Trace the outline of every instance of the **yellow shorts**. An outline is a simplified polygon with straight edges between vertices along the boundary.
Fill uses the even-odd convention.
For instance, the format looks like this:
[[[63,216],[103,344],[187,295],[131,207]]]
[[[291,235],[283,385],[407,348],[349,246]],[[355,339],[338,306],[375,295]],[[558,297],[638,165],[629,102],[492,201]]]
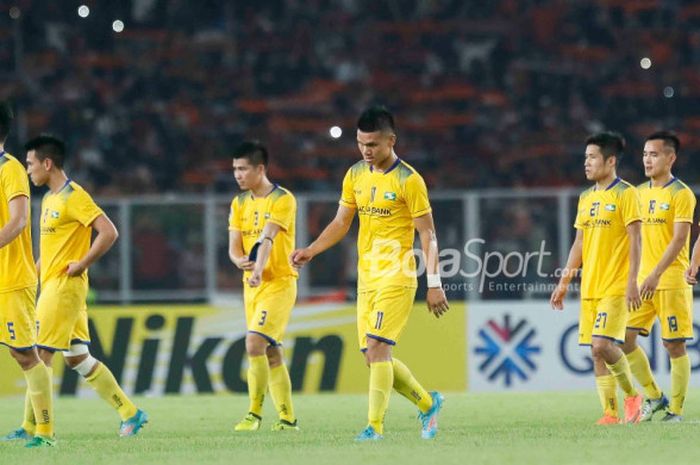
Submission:
[[[691,288],[681,289],[657,290],[651,300],[644,300],[642,306],[638,311],[631,313],[626,328],[637,329],[642,336],[648,336],[656,318],[660,321],[663,340],[689,340],[694,338],[693,323],[693,297]]]
[[[32,287],[6,292],[0,293],[0,343],[17,350],[25,350],[33,348],[36,344],[36,327],[37,325],[35,307],[36,288]]]
[[[273,346],[281,345],[291,313],[296,301],[297,289],[296,278],[291,276],[262,283],[259,287],[255,288],[244,286],[244,300],[247,328],[248,332],[261,335]]]
[[[367,347],[367,338],[375,339],[393,345],[397,343],[401,334],[407,323],[414,304],[416,289],[402,286],[391,286],[385,288],[360,292],[357,301],[357,317],[358,337],[360,349],[364,351]]]
[[[620,344],[624,343],[628,316],[629,312],[627,308],[626,298],[623,296],[610,296],[599,299],[581,299],[581,310],[579,322],[579,345],[591,345],[592,341],[592,337],[600,337],[610,339]]]
[[[66,275],[51,280],[43,284],[37,305],[37,327],[38,331],[37,346],[45,349],[67,351],[72,344],[90,344],[86,301],[88,288],[86,281],[79,277],[70,277]]]

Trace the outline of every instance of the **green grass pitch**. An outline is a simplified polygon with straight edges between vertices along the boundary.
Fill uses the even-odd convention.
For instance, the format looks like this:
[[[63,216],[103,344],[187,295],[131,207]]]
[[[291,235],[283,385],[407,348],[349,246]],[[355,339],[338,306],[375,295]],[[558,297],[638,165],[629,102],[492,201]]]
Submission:
[[[386,422],[385,440],[380,443],[354,443],[353,438],[365,425],[367,399],[362,395],[298,395],[295,400],[302,432],[269,432],[274,417],[271,405],[267,405],[262,429],[254,433],[233,433],[232,426],[246,412],[247,400],[244,396],[184,396],[160,398],[137,398],[137,403],[151,415],[151,421],[137,438],[120,439],[117,435],[118,421],[116,414],[99,399],[58,398],[56,404],[58,443],[55,449],[26,450],[21,443],[0,443],[0,465],[79,465],[280,464],[433,464],[596,464],[633,465],[659,463],[696,463],[700,454],[698,435],[700,413],[699,390],[690,392],[685,424],[665,424],[658,422],[628,426],[598,427],[593,424],[600,412],[595,392],[530,394],[483,394],[447,393],[437,438],[432,441],[421,440],[414,408],[403,398],[393,394]],[[0,425],[3,434],[18,425],[22,414],[22,398],[0,399]]]

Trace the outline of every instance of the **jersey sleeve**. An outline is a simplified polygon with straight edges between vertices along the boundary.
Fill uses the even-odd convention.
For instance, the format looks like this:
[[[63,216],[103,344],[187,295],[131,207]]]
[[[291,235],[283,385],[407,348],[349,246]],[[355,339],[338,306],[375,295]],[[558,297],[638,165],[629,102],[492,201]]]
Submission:
[[[22,196],[30,197],[29,184],[27,175],[20,163],[13,162],[5,163],[0,174],[1,187],[7,201],[9,201],[18,196]]]
[[[296,202],[294,198],[291,194],[285,194],[278,198],[273,204],[271,208],[269,221],[279,226],[286,231],[290,228],[294,220],[296,212]]]
[[[68,205],[67,211],[68,215],[86,227],[90,226],[94,220],[104,213],[102,209],[98,207],[90,195],[85,191],[81,189],[77,189],[72,192],[67,203]]]
[[[621,200],[621,213],[624,224],[626,226],[636,221],[641,221],[641,202],[637,188],[631,187],[622,191]]]
[[[415,173],[407,177],[404,189],[404,198],[412,218],[416,218],[424,215],[432,211],[430,204],[426,185],[422,177]]]
[[[241,230],[241,223],[239,203],[237,197],[234,197],[231,203],[230,209],[229,220],[229,230]]]
[[[343,180],[341,197],[338,204],[351,208],[356,209],[356,202],[354,190],[354,183],[352,177],[351,171],[348,170]]]
[[[688,189],[683,189],[674,196],[674,222],[677,223],[683,222],[692,224],[693,220],[696,203],[695,195]]]

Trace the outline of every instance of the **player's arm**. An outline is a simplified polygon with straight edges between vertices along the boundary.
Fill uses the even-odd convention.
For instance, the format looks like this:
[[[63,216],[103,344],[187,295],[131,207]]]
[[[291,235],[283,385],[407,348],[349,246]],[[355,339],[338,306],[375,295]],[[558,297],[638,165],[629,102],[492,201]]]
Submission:
[[[241,230],[231,229],[229,232],[229,257],[233,264],[238,268],[245,271],[249,271],[253,269],[254,263],[248,259],[248,257],[243,251]]]
[[[566,264],[561,273],[561,277],[557,286],[550,297],[550,303],[553,309],[558,310],[563,310],[563,300],[568,292],[568,287],[576,272],[582,265],[583,237],[583,230],[576,228],[576,236],[570,250]]]
[[[644,280],[639,290],[643,299],[650,299],[653,295],[659,283],[660,278],[666,269],[675,261],[686,242],[687,238],[690,233],[690,223],[682,222],[675,222],[673,236],[658,263],[649,275]]]
[[[630,248],[629,249],[629,271],[626,295],[627,306],[630,310],[635,311],[641,307],[641,299],[637,280],[640,266],[641,254],[641,221],[634,221],[626,226],[627,233],[629,237]]]
[[[295,250],[292,254],[290,258],[292,265],[298,268],[309,262],[315,256],[321,253],[339,242],[348,232],[352,224],[355,213],[355,209],[340,204],[335,217],[326,227],[315,241],[305,248]]]
[[[4,247],[15,239],[27,225],[29,214],[29,198],[24,195],[17,195],[8,202],[9,216],[9,220],[0,230],[0,248]]]
[[[692,253],[689,267],[685,273],[685,278],[687,283],[693,285],[697,284],[697,274],[700,267],[700,235],[696,241],[694,245]]]
[[[438,318],[450,308],[441,283],[439,269],[439,250],[433,218],[431,212],[413,219],[415,228],[418,232],[426,265],[426,271],[428,283],[428,287],[426,299],[429,310]]]
[[[277,234],[282,230],[281,226],[268,220],[263,229],[261,242],[257,252],[257,255],[251,275],[248,280],[248,284],[252,287],[256,287],[260,285],[262,281],[262,273],[271,253],[273,242]]]
[[[69,263],[66,271],[69,276],[78,276],[91,266],[94,262],[106,253],[113,245],[117,239],[119,234],[115,226],[106,214],[103,213],[96,217],[90,225],[96,232],[96,235],[86,255],[77,262],[73,262]]]

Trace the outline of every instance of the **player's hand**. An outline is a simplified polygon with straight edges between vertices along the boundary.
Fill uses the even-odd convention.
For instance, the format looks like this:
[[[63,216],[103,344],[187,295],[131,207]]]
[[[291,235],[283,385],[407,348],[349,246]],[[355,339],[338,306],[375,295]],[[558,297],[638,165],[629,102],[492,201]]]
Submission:
[[[637,311],[641,306],[642,302],[638,286],[636,281],[630,281],[627,286],[626,295],[626,300],[629,311]]]
[[[75,277],[80,275],[84,272],[86,268],[79,262],[70,262],[67,267],[66,271],[67,275],[71,277]]]
[[[562,311],[564,308],[563,301],[566,295],[568,290],[568,286],[561,283],[559,283],[552,293],[550,299],[550,304],[553,310]]]
[[[253,270],[247,281],[248,285],[251,287],[258,287],[262,282],[262,272],[258,270]]]
[[[243,255],[243,256],[237,258],[233,260],[234,265],[238,268],[244,271],[252,271],[254,267],[255,263],[255,262],[249,260],[249,259],[247,255]]]
[[[290,256],[290,262],[293,267],[298,270],[303,266],[312,260],[314,255],[308,247],[307,248],[299,249],[294,250]]]
[[[698,270],[698,266],[696,265],[691,265],[685,272],[684,276],[687,283],[691,285],[694,285],[698,283],[697,276]]]
[[[660,277],[653,273],[645,279],[639,289],[640,295],[643,300],[648,300],[652,298],[658,286]]]
[[[428,308],[435,316],[436,318],[440,318],[443,314],[449,310],[448,302],[442,287],[437,287],[435,288],[428,288],[426,297]]]

